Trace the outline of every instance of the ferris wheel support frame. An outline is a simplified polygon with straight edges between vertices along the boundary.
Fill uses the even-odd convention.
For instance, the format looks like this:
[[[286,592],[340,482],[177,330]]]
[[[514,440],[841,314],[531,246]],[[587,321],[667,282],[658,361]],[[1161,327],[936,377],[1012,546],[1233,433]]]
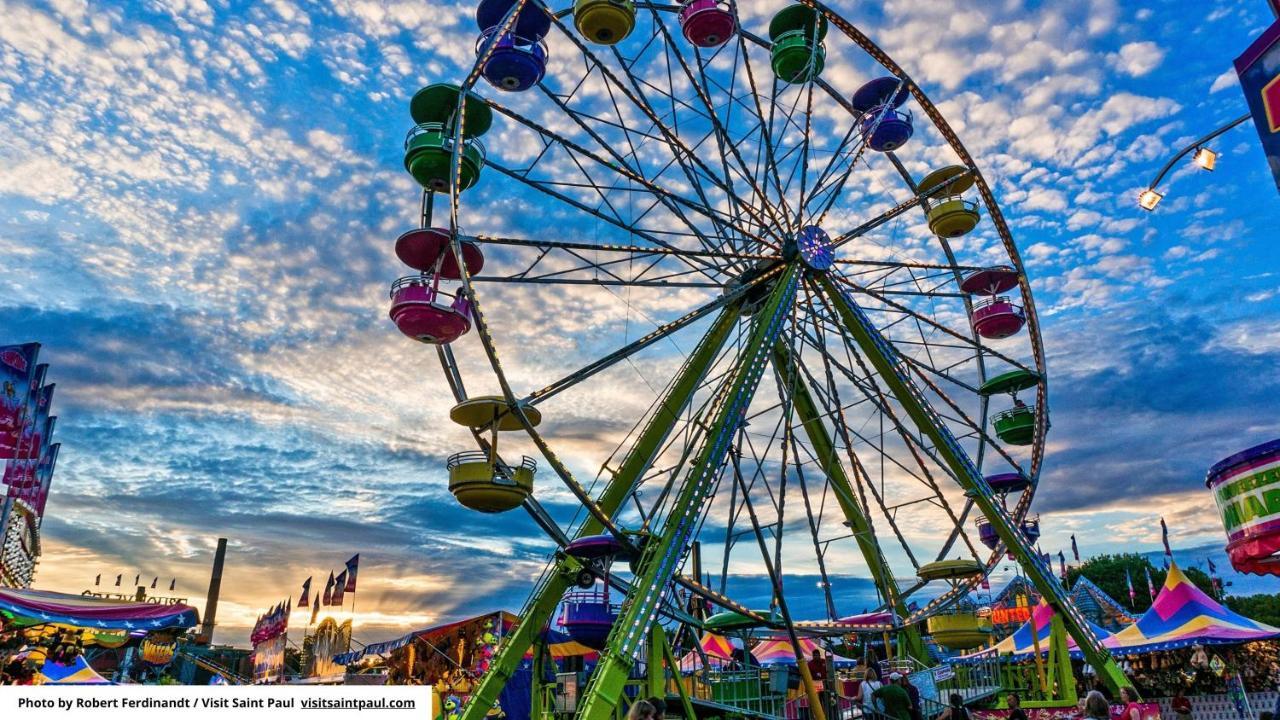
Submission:
[[[786,345],[778,342],[774,347],[773,358],[775,369],[790,388],[796,415],[814,450],[813,454],[826,476],[831,489],[878,588],[882,588],[886,605],[902,619],[909,615],[890,568],[875,537],[870,521],[854,496],[853,486],[838,456],[836,447],[820,418],[820,413],[804,379],[794,365],[795,361]],[[919,661],[927,661],[928,653],[919,633],[913,625],[903,627],[899,635],[899,649]]]
[[[604,720],[614,714],[634,661],[634,652],[655,619],[657,606],[687,553],[690,540],[713,492],[732,445],[732,440],[741,425],[768,362],[768,354],[784,327],[799,286],[801,269],[794,263],[784,269],[768,297],[753,319],[749,336],[728,376],[716,393],[714,417],[707,424],[707,432],[660,533],[652,537],[646,545],[636,568],[635,580],[609,635],[605,648],[584,692],[584,700],[576,716],[582,720]]]
[[[1067,633],[1075,640],[1085,657],[1112,691],[1118,694],[1121,687],[1132,687],[1111,654],[1089,627],[1085,618],[1070,600],[1066,590],[1055,577],[1006,510],[996,499],[985,479],[912,381],[896,351],[884,338],[857,304],[827,275],[816,275],[816,284],[837,313],[845,327],[922,434],[929,438],[957,481],[986,517],[1009,552],[1013,554],[1048,605],[1062,618]]]
[[[741,301],[735,301],[722,309],[671,385],[619,468],[612,476],[596,503],[609,516],[615,516],[636,483],[651,465],[656,454],[672,431],[683,409],[688,406],[739,321]],[[582,565],[570,556],[560,556],[546,581],[534,591],[512,630],[503,640],[491,664],[463,708],[461,720],[483,720],[496,701],[503,687],[519,665],[540,629],[548,623],[563,595],[573,584],[574,575]],[[605,527],[589,514],[575,536],[581,538],[601,532]]]

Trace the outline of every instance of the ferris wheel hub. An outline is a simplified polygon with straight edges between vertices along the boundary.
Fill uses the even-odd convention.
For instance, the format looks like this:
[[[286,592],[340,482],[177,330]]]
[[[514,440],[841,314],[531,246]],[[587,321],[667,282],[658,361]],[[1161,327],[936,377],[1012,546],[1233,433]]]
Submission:
[[[783,256],[790,260],[798,259],[809,269],[821,272],[829,270],[834,262],[834,248],[830,237],[822,228],[812,225],[804,227],[793,236],[789,237],[784,244],[783,251]]]

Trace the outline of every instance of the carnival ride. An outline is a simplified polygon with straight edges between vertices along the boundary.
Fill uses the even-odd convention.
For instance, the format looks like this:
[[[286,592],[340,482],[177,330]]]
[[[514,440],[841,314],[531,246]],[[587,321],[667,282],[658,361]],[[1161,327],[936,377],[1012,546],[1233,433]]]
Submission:
[[[732,2],[642,3],[582,0],[560,11],[531,0],[480,0],[475,64],[456,84],[433,83],[413,95],[403,164],[423,188],[418,224],[399,237],[395,253],[417,273],[392,284],[390,317],[404,335],[434,346],[456,404],[450,418],[470,430],[479,448],[449,459],[450,489],[462,505],[485,513],[524,509],[559,548],[461,711],[468,720],[483,718],[515,668],[566,600],[602,654],[575,710],[580,718],[608,718],[624,707],[631,683],[665,695],[664,669],[677,670],[667,631],[702,628],[783,638],[800,657],[804,638],[883,635],[887,653],[928,662],[916,623],[945,614],[1007,554],[1016,559],[1105,682],[1118,687],[1125,678],[1032,544],[1034,518],[1028,518],[1048,430],[1044,360],[1030,288],[1008,226],[977,164],[921,87],[858,28],[819,2],[788,5],[766,22]],[[880,622],[844,622],[831,578],[855,573],[875,580]],[[794,616],[783,574],[817,576],[826,618]],[[772,592],[768,608],[735,601],[736,576],[766,575]],[[473,330],[493,374],[466,376],[455,349]],[[688,559],[694,543],[719,552],[719,578],[711,579]],[[499,433],[535,448],[540,460],[501,455]],[[555,345],[557,357],[533,356],[534,339]],[[816,712],[815,688],[802,661],[797,667]],[[603,437],[613,451],[601,455],[582,436]],[[467,393],[479,383],[497,388],[487,396]],[[636,338],[633,324],[654,327]]]

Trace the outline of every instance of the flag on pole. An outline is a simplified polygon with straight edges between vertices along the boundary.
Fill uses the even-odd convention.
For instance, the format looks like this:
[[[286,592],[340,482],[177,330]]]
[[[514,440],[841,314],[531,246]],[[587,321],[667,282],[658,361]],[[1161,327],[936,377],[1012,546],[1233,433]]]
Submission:
[[[1150,574],[1148,565],[1144,565],[1144,571],[1151,601],[1154,601],[1156,597],[1156,591]]]
[[[135,579],[133,583],[134,587],[138,585],[140,581],[140,573],[135,575]]]
[[[48,433],[53,429],[49,422],[51,405],[56,384],[41,385],[33,384],[25,421],[14,457],[24,459],[38,459],[40,454],[48,440]],[[46,366],[42,365],[37,368],[37,379],[42,380]]]
[[[344,593],[347,585],[347,573],[345,569],[336,577],[335,581],[332,600],[332,605],[342,606]]]
[[[312,577],[308,577],[302,586],[302,591],[299,603],[299,607],[310,607],[310,588],[312,580]]]
[[[0,459],[17,458],[18,445],[26,425],[29,401],[32,391],[38,353],[40,346],[37,342],[18,345],[0,346]]]
[[[1058,557],[1060,565],[1060,577],[1065,581],[1067,578],[1067,571],[1065,557],[1064,553],[1060,550],[1058,553]]]
[[[1073,554],[1074,561],[1078,563],[1081,560],[1077,544],[1076,538],[1073,533],[1071,536],[1071,547]]]
[[[1136,601],[1134,589],[1130,572],[1127,566],[1125,570],[1126,574],[1126,580],[1131,609],[1133,608]]]
[[[115,586],[119,587],[121,585],[123,574],[118,574],[115,582]]]
[[[312,605],[312,612],[310,624],[315,624],[319,612],[322,604],[321,602],[321,598],[317,597]]]
[[[176,583],[176,578],[172,578],[169,587],[169,591],[175,591]]]
[[[346,570],[347,578],[344,588],[345,592],[356,592],[357,575],[359,560],[359,554],[357,553],[346,562]]]
[[[95,578],[95,586],[100,586],[101,574],[97,574]]]
[[[1165,555],[1167,559],[1172,559],[1172,554],[1170,545],[1167,525],[1163,517],[1161,517],[1160,522],[1162,533],[1162,539]],[[1166,560],[1166,568],[1168,568],[1168,563]]]
[[[334,582],[335,580],[334,575],[331,570],[322,599],[325,606],[332,605],[332,597]]]

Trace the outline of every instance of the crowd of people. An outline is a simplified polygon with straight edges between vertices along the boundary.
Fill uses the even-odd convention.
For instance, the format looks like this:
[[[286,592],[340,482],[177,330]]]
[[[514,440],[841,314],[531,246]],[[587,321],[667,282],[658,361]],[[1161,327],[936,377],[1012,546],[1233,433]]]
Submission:
[[[1187,695],[1221,694],[1227,692],[1227,679],[1238,673],[1248,693],[1274,691],[1280,684],[1280,645],[1274,642],[1255,642],[1246,646],[1209,648],[1198,644],[1191,647],[1119,659],[1123,671],[1143,697],[1173,697],[1180,693]],[[1078,675],[1078,694],[1082,697],[1090,690],[1097,690],[1111,700],[1105,688],[1087,664],[1082,664]]]

